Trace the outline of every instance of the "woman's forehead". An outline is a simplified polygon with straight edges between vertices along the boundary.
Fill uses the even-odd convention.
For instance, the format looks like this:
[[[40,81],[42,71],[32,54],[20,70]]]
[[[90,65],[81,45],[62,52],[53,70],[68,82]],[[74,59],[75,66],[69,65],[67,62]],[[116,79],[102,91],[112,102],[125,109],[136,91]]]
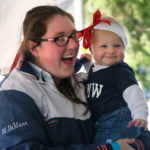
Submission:
[[[57,15],[56,14],[53,18],[48,20],[47,25],[47,32],[55,32],[60,33],[73,32],[71,31],[75,30],[75,26],[71,19],[67,16]]]

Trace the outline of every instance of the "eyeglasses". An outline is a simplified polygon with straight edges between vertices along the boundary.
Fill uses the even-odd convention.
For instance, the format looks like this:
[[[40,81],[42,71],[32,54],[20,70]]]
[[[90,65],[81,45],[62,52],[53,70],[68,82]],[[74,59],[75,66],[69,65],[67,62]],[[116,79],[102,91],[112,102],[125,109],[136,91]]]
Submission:
[[[77,42],[81,40],[82,38],[82,32],[80,31],[76,32],[73,33],[69,36],[64,35],[53,38],[41,39],[37,40],[37,42],[52,41],[54,41],[56,44],[57,45],[61,47],[67,45],[69,41],[70,37],[71,38]]]

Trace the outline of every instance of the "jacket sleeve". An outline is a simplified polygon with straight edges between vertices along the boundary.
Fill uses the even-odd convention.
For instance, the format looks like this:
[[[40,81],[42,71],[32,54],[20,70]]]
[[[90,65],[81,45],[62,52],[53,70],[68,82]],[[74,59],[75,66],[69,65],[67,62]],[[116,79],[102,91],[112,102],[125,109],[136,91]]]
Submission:
[[[32,98],[22,92],[10,90],[8,91],[1,91],[0,94],[0,149],[3,150],[8,150],[6,149],[13,150],[64,150],[96,150],[96,146],[94,144],[84,145],[70,145],[70,147],[66,148],[62,146],[52,146],[50,142],[48,141],[48,137],[45,131],[45,123],[41,114],[38,108],[33,101]]]
[[[130,145],[137,150],[150,150],[150,141],[149,143],[150,139],[150,131],[146,130],[148,131],[144,131],[142,128],[141,133],[141,135],[137,138],[133,144]]]

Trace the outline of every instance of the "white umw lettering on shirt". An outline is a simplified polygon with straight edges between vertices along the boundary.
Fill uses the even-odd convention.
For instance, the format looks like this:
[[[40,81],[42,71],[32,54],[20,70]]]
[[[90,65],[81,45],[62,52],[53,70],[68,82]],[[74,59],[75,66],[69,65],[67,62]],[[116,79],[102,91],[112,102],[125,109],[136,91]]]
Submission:
[[[94,98],[94,97],[98,98],[100,95],[102,91],[103,85],[96,83],[89,83],[91,84],[87,84],[87,94],[89,98],[91,93],[91,97]]]

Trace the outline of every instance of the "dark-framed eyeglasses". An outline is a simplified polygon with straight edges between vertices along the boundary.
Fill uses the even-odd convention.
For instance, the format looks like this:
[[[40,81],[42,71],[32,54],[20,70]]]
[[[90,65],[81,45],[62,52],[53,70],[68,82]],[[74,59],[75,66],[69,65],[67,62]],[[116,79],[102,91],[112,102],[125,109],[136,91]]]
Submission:
[[[78,31],[73,33],[69,36],[64,35],[53,38],[40,39],[36,41],[39,42],[50,41],[54,41],[56,44],[57,45],[61,47],[67,45],[69,41],[70,37],[71,38],[76,41],[76,42],[81,41],[82,37],[82,31]]]

